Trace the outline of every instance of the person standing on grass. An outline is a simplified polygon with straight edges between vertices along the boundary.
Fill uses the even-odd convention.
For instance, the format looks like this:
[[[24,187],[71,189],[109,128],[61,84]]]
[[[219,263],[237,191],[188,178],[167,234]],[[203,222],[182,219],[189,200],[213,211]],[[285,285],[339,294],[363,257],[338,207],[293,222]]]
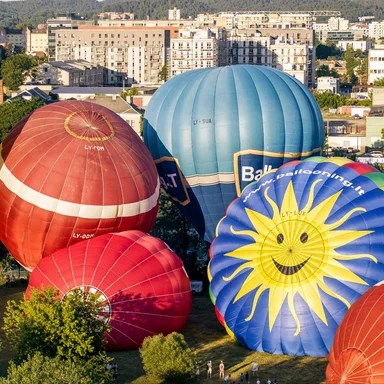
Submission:
[[[246,372],[245,377],[245,382],[248,383],[249,383],[249,376],[248,372]]]
[[[240,382],[243,383],[244,381],[244,375],[245,374],[241,373],[240,378]]]
[[[227,383],[229,380],[231,376],[230,374],[227,374],[224,379],[224,383]]]
[[[258,363],[255,361],[253,361],[252,366],[252,375],[255,376],[258,370]]]
[[[212,376],[212,362],[210,359],[207,363],[207,379],[208,377],[211,378]]]
[[[224,371],[225,367],[223,361],[220,361],[219,368],[219,378],[225,379],[224,378]]]
[[[257,378],[256,383],[257,384],[261,384],[259,378]]]
[[[198,363],[199,362],[195,362],[195,378],[198,379],[200,375],[200,369]]]

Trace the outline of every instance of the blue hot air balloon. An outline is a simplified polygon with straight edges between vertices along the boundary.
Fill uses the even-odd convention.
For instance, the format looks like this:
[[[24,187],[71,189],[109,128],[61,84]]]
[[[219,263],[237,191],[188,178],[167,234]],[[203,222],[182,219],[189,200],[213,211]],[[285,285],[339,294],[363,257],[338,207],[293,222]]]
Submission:
[[[146,110],[144,121],[144,139],[156,163],[162,184],[168,194],[193,224],[200,234],[208,242],[212,241],[217,223],[224,214],[229,203],[238,195],[245,186],[257,179],[267,170],[278,167],[283,163],[321,153],[324,127],[318,104],[306,87],[294,78],[280,71],[263,66],[237,65],[233,66],[200,69],[186,72],[168,81],[155,93]]]
[[[211,261],[209,266],[210,294],[219,320],[236,340],[251,349],[277,354],[326,356],[331,348],[336,330],[351,304],[372,286],[384,279],[384,175],[367,165],[340,158],[325,159],[319,156],[300,161],[294,161],[266,174],[258,181],[246,187],[239,198],[230,205],[226,215],[217,228],[217,236],[211,245]]]

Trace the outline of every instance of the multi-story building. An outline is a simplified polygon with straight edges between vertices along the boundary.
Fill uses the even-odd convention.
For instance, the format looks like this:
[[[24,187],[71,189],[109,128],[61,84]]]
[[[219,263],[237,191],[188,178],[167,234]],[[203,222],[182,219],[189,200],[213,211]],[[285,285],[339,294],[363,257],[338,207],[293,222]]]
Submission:
[[[105,85],[130,85],[134,83],[157,83],[159,70],[166,63],[167,51],[170,46],[170,39],[178,36],[178,28],[171,27],[143,28],[119,27],[114,28],[95,26],[91,27],[85,26],[80,26],[76,29],[64,29],[55,31],[57,44],[56,51],[56,61],[65,60],[76,60],[81,59],[105,68]]]
[[[26,28],[26,52],[29,53],[44,52],[46,55],[48,52],[48,39],[47,28],[45,27],[40,27],[42,28],[32,29]]]
[[[370,23],[368,27],[368,31],[369,37],[379,40],[384,39],[384,21],[380,21],[382,22],[374,22]]]
[[[340,48],[340,51],[346,51],[347,47],[351,46],[353,50],[360,50],[364,52],[365,52],[371,49],[371,42],[366,40],[355,40],[347,41],[349,40],[345,40],[343,41],[338,41],[336,44],[337,47]]]
[[[104,68],[99,66],[95,66],[90,63],[83,60],[74,60],[70,61],[64,61],[43,63],[39,69],[39,81],[44,84],[57,85],[62,85],[72,87],[82,86],[93,87],[103,86],[104,80]]]
[[[174,8],[169,10],[168,13],[168,20],[180,20],[181,18],[181,16],[180,9],[177,9],[175,6]]]
[[[332,17],[331,16],[328,20],[328,30],[331,31],[347,31],[349,28],[349,20],[343,18],[337,17],[338,18]]]
[[[347,40],[348,41],[354,40],[354,35],[353,31],[343,30],[344,31],[337,30],[333,30],[331,31],[327,31],[326,39],[333,42],[343,41]]]
[[[324,77],[319,77],[317,80],[317,90],[320,92],[329,91],[335,94],[340,92],[340,80],[337,78],[329,76],[322,76]]]
[[[275,37],[270,34],[255,33],[254,30],[237,30],[235,29],[229,32],[220,44],[219,57],[219,65],[247,64],[264,65],[279,69],[291,75],[309,87],[313,87],[313,73],[314,69],[313,50],[307,41],[295,41],[293,37],[285,34]]]
[[[368,82],[369,84],[373,84],[375,80],[376,80],[380,78],[384,78],[384,45],[376,45],[374,49],[369,50],[368,61]]]
[[[66,29],[72,29],[72,19],[67,17],[59,17],[47,20],[47,24],[48,46],[48,61],[56,61],[56,35],[55,31],[59,29],[61,30]]]
[[[209,29],[203,30],[181,30],[179,38],[175,39],[172,39],[171,48],[171,57],[170,76],[173,77],[184,72],[194,69],[211,67],[219,65],[219,50],[218,31],[214,32]]]
[[[0,27],[0,45],[4,46],[19,47],[23,47],[24,49],[26,42],[26,35],[24,30],[5,28]]]

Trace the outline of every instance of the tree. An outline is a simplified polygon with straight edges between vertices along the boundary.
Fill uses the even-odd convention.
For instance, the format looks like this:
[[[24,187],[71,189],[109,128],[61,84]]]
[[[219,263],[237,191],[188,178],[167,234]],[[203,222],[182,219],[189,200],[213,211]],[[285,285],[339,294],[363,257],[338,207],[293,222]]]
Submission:
[[[88,374],[87,370],[81,365],[68,360],[62,360],[58,357],[52,358],[44,357],[41,353],[36,353],[33,357],[29,356],[27,360],[18,366],[13,362],[10,363],[6,378],[0,378],[0,384],[15,384],[13,383],[24,384],[93,384],[92,379]]]
[[[69,360],[79,364],[84,364],[89,360],[95,363],[99,362],[103,363],[106,357],[104,347],[106,341],[105,333],[111,329],[104,321],[98,318],[101,307],[98,296],[78,289],[73,290],[62,300],[58,297],[59,292],[51,287],[42,290],[32,289],[29,298],[25,297],[17,304],[14,300],[8,301],[3,320],[4,322],[3,328],[6,338],[15,352],[15,362],[19,363],[38,352],[47,357],[52,358],[58,357],[64,360]]]
[[[159,80],[159,81],[163,81],[166,82],[168,78],[168,68],[167,64],[164,64],[160,70],[158,74]]]
[[[359,65],[359,61],[357,60],[356,59],[356,53],[353,49],[352,46],[348,45],[345,52],[343,54],[343,59],[345,60],[346,64],[346,80],[347,82],[351,82],[353,84],[357,82],[357,79],[354,73],[355,68]]]
[[[360,64],[357,69],[356,71],[357,77],[358,75],[360,85],[362,84],[366,84],[368,79],[368,58],[363,58],[362,60],[361,58]]]
[[[383,87],[384,85],[384,77],[382,77],[377,79],[376,79],[373,84],[373,86]]]
[[[339,76],[339,75],[335,69],[330,70],[329,66],[327,65],[320,65],[318,69],[316,71],[316,77],[319,78],[317,77],[329,76],[338,78]]]
[[[161,239],[169,245],[182,260],[190,278],[195,279],[201,279],[205,277],[206,270],[208,250],[206,245],[184,215],[182,215],[176,205],[170,199],[162,189],[160,192],[159,210],[155,224],[151,232],[152,235]]]
[[[12,127],[30,113],[44,105],[40,98],[36,98],[29,100],[17,99],[11,102],[3,103],[5,104],[0,105],[0,141],[2,142]]]
[[[9,89],[13,90],[17,90],[24,82],[26,77],[37,64],[38,62],[35,57],[24,54],[13,54],[5,60],[2,64],[2,76],[5,84]]]
[[[144,369],[147,374],[167,381],[168,382],[178,382],[183,383],[189,379],[190,379],[193,373],[195,356],[188,346],[184,339],[183,335],[174,332],[165,337],[162,334],[145,338],[142,346],[139,351],[142,359]]]

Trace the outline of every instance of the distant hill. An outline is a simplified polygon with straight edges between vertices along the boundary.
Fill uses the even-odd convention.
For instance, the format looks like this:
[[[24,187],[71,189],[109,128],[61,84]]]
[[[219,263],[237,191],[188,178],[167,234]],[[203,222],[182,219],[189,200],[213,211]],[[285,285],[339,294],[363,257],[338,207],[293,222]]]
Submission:
[[[44,22],[48,18],[60,13],[78,13],[91,19],[100,11],[123,11],[135,13],[138,18],[167,18],[167,10],[175,6],[181,9],[183,17],[194,17],[199,13],[207,13],[224,11],[267,10],[283,10],[298,11],[321,10],[333,10],[340,11],[342,16],[356,22],[358,16],[374,15],[378,21],[384,20],[384,0],[287,0],[283,1],[279,0],[169,0],[106,0],[98,2],[97,0],[27,0],[23,1],[0,2],[0,26],[7,26],[20,24],[33,25]]]

